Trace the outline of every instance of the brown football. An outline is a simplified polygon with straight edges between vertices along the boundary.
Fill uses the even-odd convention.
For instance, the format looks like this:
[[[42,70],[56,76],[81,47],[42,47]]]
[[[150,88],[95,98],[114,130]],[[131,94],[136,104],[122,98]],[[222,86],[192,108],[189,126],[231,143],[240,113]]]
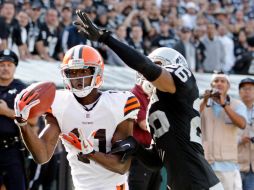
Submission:
[[[33,83],[25,89],[29,92],[31,91],[35,91],[35,93],[38,93],[38,98],[40,101],[40,103],[31,108],[30,113],[28,118],[30,119],[36,117],[40,116],[50,109],[51,106],[54,100],[56,89],[56,85],[52,82],[36,82],[38,83]]]

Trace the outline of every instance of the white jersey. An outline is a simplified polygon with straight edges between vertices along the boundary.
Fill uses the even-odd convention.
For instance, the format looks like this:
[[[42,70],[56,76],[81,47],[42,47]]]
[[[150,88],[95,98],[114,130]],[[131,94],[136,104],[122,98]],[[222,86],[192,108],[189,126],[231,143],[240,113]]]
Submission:
[[[93,131],[97,131],[94,140],[94,150],[106,153],[111,150],[111,140],[118,124],[129,118],[135,119],[138,113],[139,105],[137,98],[130,92],[126,91],[109,91],[103,92],[96,104],[88,111],[79,103],[71,92],[67,90],[58,90],[56,93],[55,99],[52,105],[52,113],[57,120],[61,130],[64,133],[68,133],[78,128],[82,128],[86,136],[90,135]],[[67,158],[69,162],[74,185],[76,190],[112,190],[116,189],[116,185],[125,184],[127,176],[118,174],[110,171],[95,162],[90,160],[90,163],[84,163],[78,160],[76,155],[80,152],[62,140],[67,152]]]

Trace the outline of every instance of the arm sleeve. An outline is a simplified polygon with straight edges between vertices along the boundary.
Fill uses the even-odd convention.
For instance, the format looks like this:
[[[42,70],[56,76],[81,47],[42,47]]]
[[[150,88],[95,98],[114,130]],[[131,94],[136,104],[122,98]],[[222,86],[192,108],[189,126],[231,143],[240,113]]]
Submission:
[[[141,73],[147,80],[152,81],[156,80],[160,75],[162,71],[161,67],[155,64],[148,58],[134,49],[127,45],[115,39],[111,36],[109,35],[103,42],[111,48],[127,65],[133,69]]]

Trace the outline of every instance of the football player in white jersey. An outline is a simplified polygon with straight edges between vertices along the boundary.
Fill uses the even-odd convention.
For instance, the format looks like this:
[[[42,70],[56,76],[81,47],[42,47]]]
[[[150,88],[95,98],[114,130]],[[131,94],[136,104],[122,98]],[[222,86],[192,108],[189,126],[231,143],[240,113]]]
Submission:
[[[62,140],[67,152],[67,158],[71,167],[71,172],[74,185],[76,190],[105,190],[124,189],[124,185],[126,181],[126,175],[124,175],[129,169],[131,160],[121,160],[121,157],[117,155],[107,154],[111,149],[113,143],[132,135],[133,119],[136,118],[140,105],[137,99],[131,92],[113,91],[108,91],[102,92],[98,90],[103,81],[103,76],[104,64],[101,55],[92,47],[84,45],[73,46],[66,54],[61,66],[61,70],[66,90],[57,90],[55,98],[50,110],[45,116],[46,126],[42,133],[38,138],[26,123],[29,113],[30,108],[37,104],[39,100],[34,100],[30,102],[22,109],[21,105],[24,101],[27,92],[23,91],[16,97],[15,106],[16,121],[19,126],[25,143],[32,155],[35,161],[41,164],[46,163],[51,158],[59,138]]]

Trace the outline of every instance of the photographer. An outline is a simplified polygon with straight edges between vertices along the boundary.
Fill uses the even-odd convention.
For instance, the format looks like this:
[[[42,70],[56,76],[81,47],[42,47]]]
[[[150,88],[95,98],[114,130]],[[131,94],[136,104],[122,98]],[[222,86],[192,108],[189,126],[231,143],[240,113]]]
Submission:
[[[242,178],[243,190],[253,190],[254,188],[254,175],[253,171],[254,161],[254,111],[254,79],[248,78],[244,78],[239,84],[239,94],[243,103],[245,104],[247,108],[248,118],[246,127],[241,135],[239,144],[238,145],[238,162],[240,166],[241,176]]]
[[[207,90],[203,96],[203,100],[200,107],[203,146],[204,148],[206,158],[211,165],[215,173],[222,183],[225,190],[242,190],[242,184],[240,174],[237,163],[237,158],[238,132],[239,128],[244,130],[246,123],[245,117],[246,119],[247,112],[246,108],[243,103],[238,100],[231,97],[227,94],[230,87],[229,77],[223,73],[217,73],[212,75],[211,86],[213,90]]]

